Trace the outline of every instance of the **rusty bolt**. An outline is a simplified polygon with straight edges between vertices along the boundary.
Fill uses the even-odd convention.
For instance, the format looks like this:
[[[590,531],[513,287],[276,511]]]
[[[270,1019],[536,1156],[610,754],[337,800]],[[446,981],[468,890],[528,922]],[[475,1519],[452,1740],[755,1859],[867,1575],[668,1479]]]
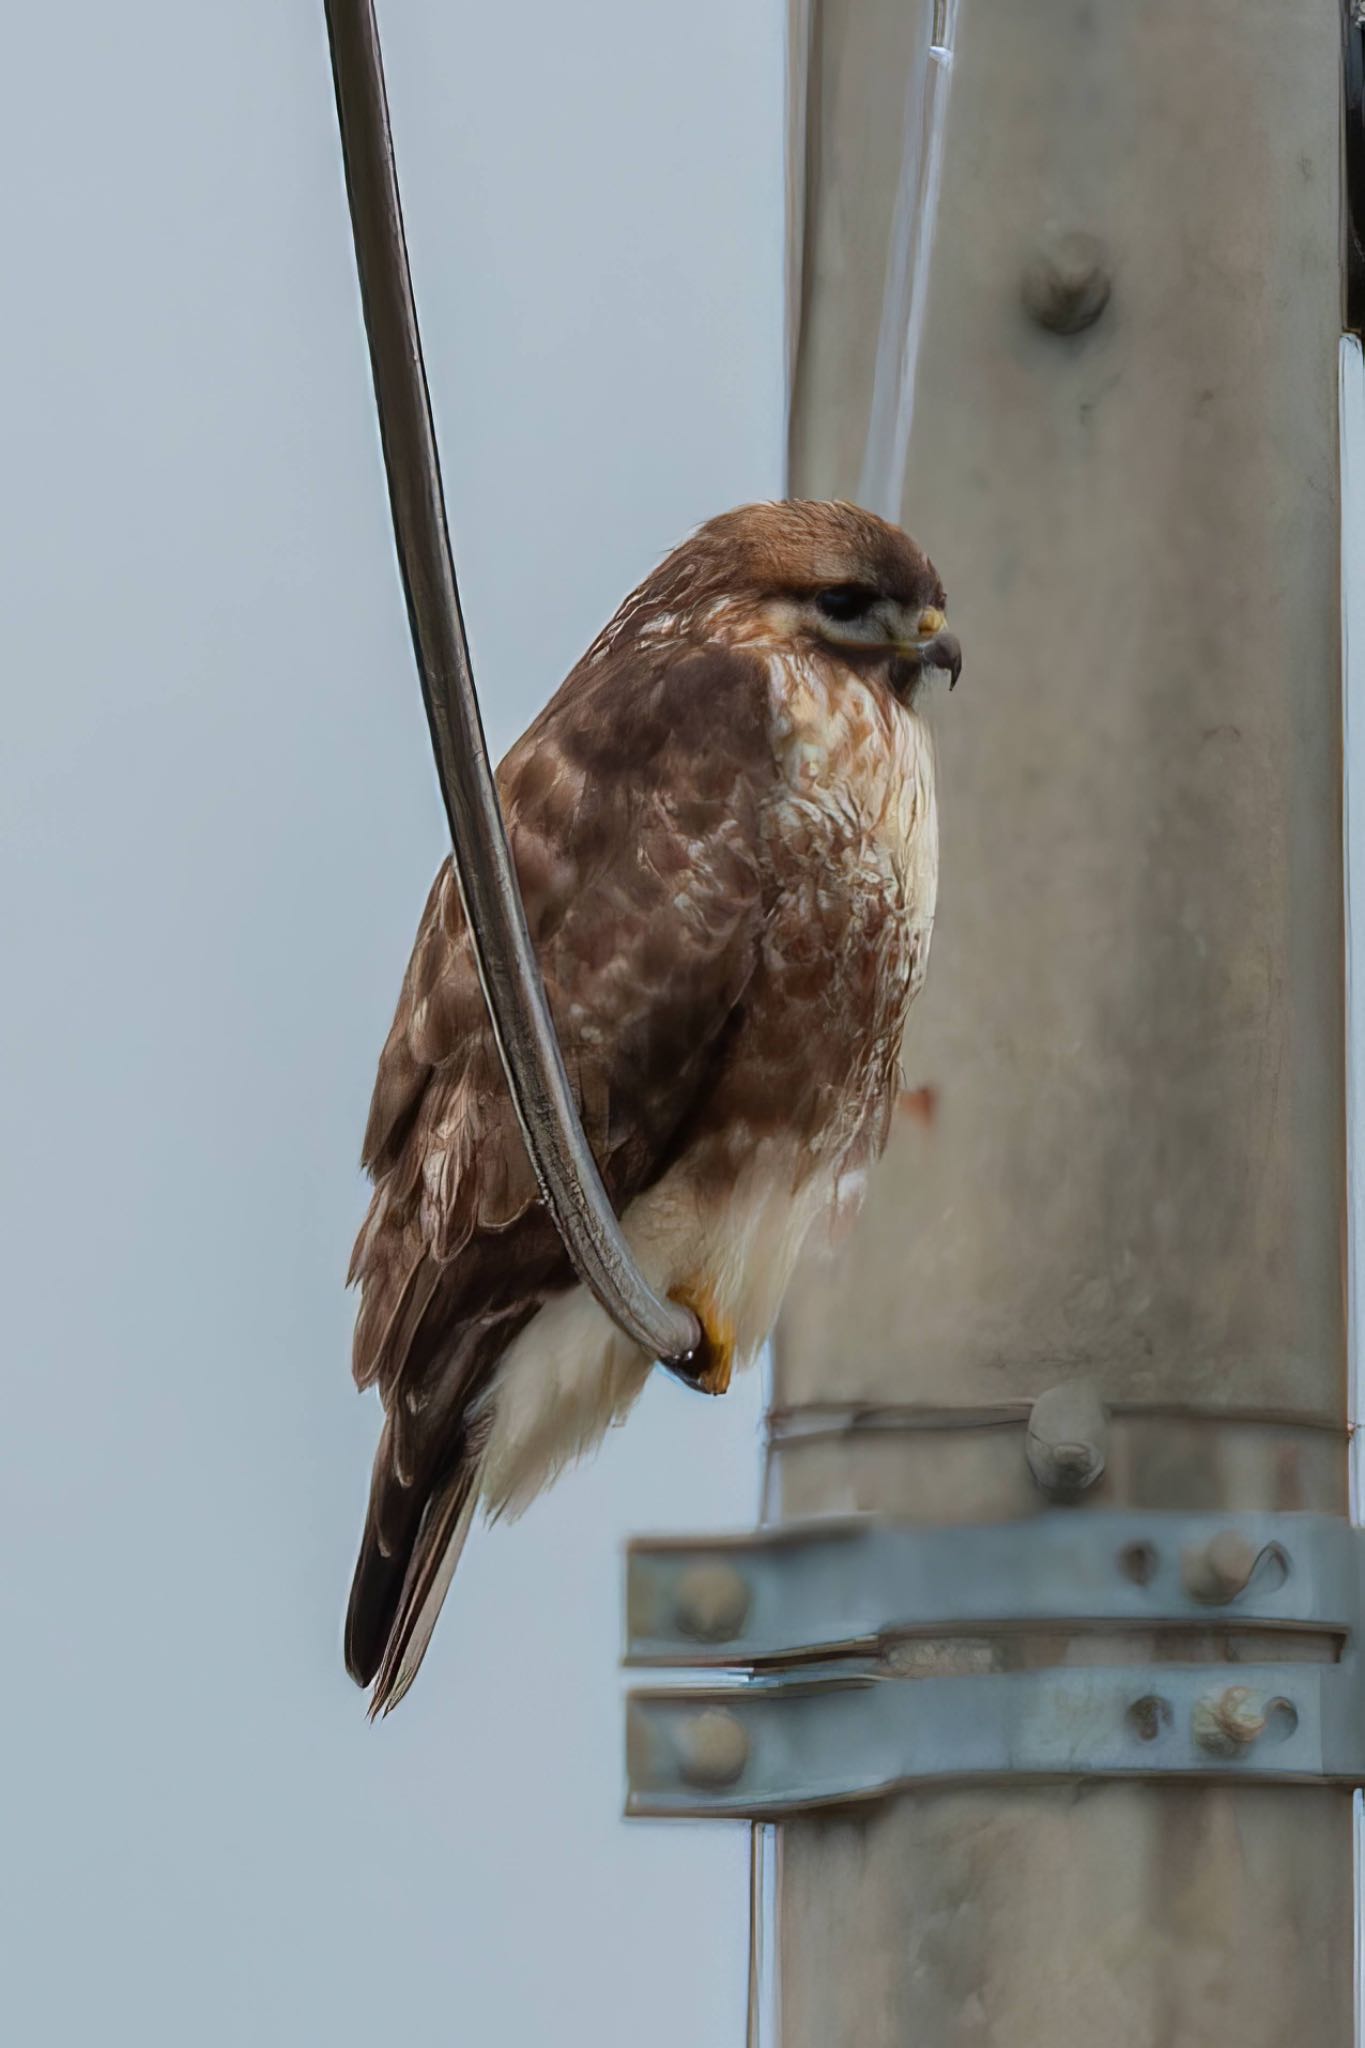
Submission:
[[[714,1643],[729,1641],[740,1633],[749,1611],[750,1590],[740,1572],[727,1562],[693,1564],[680,1575],[674,1595],[674,1617],[679,1633],[699,1642]]]
[[[1242,1533],[1234,1529],[1226,1529],[1217,1533],[1205,1544],[1186,1550],[1182,1557],[1182,1577],[1185,1588],[1192,1598],[1209,1605],[1228,1605],[1246,1590],[1259,1560],[1260,1553]]]
[[[1025,1449],[1029,1467],[1040,1490],[1051,1499],[1071,1499],[1092,1485],[1104,1472],[1107,1444],[1107,1416],[1095,1386],[1089,1381],[1078,1379],[1049,1389],[1035,1400],[1028,1421]]]
[[[1206,1695],[1197,1702],[1192,1716],[1192,1734],[1197,1745],[1212,1756],[1232,1757],[1246,1749],[1264,1733],[1266,1726],[1266,1705],[1259,1694],[1244,1686],[1231,1686],[1220,1693]]]
[[[1093,235],[1077,231],[1063,231],[1050,224],[1024,269],[1021,281],[1022,300],[1031,318],[1050,332],[1067,335],[1083,331],[1097,320],[1109,300],[1111,285],[1104,247]]]
[[[733,1785],[740,1777],[748,1760],[749,1739],[737,1716],[724,1708],[708,1708],[683,1724],[678,1738],[680,1774],[687,1783],[700,1787],[717,1788]]]

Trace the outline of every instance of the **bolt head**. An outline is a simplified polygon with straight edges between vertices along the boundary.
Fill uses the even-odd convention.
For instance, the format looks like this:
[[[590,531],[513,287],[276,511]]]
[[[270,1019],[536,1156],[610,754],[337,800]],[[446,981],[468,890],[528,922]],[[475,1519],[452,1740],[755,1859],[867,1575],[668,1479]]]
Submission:
[[[1186,1551],[1182,1559],[1182,1576],[1185,1587],[1191,1597],[1208,1605],[1228,1605],[1247,1588],[1258,1561],[1258,1551],[1242,1533],[1232,1528],[1219,1532],[1205,1544]]]
[[[1027,312],[1042,328],[1062,336],[1079,332],[1096,322],[1108,302],[1112,285],[1104,248],[1095,236],[1079,231],[1064,231],[1050,225],[1023,269],[1020,292]]]
[[[1036,1483],[1049,1499],[1071,1500],[1099,1480],[1105,1468],[1107,1441],[1107,1417],[1096,1387],[1089,1380],[1073,1380],[1046,1390],[1032,1404],[1025,1441],[1026,1458]]]
[[[728,1710],[714,1707],[702,1711],[683,1723],[678,1735],[679,1772],[686,1782],[700,1788],[721,1788],[733,1785],[741,1777],[749,1756],[749,1739],[738,1717]]]
[[[742,1629],[750,1608],[750,1589],[740,1572],[728,1563],[713,1562],[691,1565],[680,1575],[674,1595],[674,1619],[679,1632],[693,1640],[706,1643],[718,1643],[732,1640]]]

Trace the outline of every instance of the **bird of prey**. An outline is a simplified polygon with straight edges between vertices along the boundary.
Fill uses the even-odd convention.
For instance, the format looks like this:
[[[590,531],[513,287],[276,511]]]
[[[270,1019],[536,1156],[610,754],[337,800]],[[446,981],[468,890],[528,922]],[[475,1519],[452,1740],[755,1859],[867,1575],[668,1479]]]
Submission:
[[[501,766],[497,779],[519,883],[570,1079],[609,1195],[646,1279],[696,1313],[704,1335],[687,1371],[699,1390],[718,1395],[767,1337],[812,1222],[855,1199],[888,1134],[906,1012],[924,977],[934,914],[938,858],[932,741],[919,712],[925,684],[961,670],[938,573],[900,530],[850,504],[794,501],[743,506],[706,523],[636,588]],[[377,1713],[391,1710],[414,1680],[477,1505],[491,1517],[517,1512],[632,1407],[654,1362],[618,1331],[574,1274],[534,1181],[485,1008],[457,884],[448,861],[434,880],[381,1059],[362,1152],[374,1192],[350,1265],[361,1296],[353,1344],[356,1382],[379,1387],[385,1413],[346,1625],[345,1660]]]

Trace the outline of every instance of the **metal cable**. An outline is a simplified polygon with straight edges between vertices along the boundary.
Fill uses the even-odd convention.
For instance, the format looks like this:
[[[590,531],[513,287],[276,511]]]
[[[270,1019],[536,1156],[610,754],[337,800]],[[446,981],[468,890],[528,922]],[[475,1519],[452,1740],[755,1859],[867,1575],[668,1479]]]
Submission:
[[[374,0],[324,0],[353,235],[400,569],[428,722],[454,851],[454,866],[501,1060],[541,1192],[579,1276],[620,1329],[650,1354],[676,1366],[697,1349],[702,1333],[688,1309],[657,1297],[642,1277],[621,1231],[578,1117],[518,891],[481,723],[449,539],[434,431],[404,233]]]

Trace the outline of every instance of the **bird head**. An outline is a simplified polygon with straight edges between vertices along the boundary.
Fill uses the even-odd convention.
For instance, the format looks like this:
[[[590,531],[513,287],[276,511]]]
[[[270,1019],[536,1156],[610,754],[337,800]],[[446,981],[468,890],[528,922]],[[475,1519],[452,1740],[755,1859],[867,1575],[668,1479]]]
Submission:
[[[942,679],[954,686],[962,667],[961,646],[946,625],[944,587],[931,561],[909,536],[874,514],[847,503],[796,500],[745,506],[707,522],[669,561],[681,569],[691,609],[701,605],[716,628],[750,643],[770,639],[833,655],[862,673],[879,677],[901,702],[912,705],[925,685]]]

